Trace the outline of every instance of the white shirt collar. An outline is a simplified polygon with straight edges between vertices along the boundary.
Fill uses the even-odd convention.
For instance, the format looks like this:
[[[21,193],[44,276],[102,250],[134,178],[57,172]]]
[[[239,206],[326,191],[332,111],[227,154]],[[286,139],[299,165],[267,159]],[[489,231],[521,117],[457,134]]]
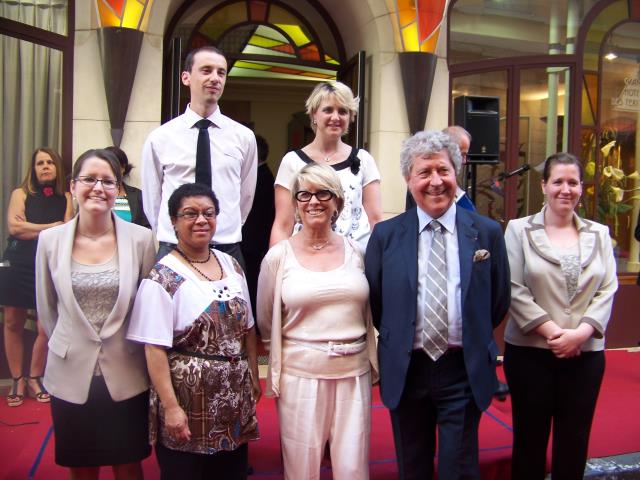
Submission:
[[[456,205],[455,200],[448,210],[440,217],[436,219],[441,224],[444,229],[450,233],[453,233],[455,229],[456,213]],[[419,233],[421,233],[424,229],[434,218],[429,215],[418,206],[417,208],[417,212],[419,224]]]
[[[185,121],[190,128],[194,126],[196,122],[197,122],[203,118],[190,108],[190,103],[186,108],[184,116]],[[222,127],[224,122],[224,117],[220,109],[219,105],[217,105],[216,108],[207,118],[209,120],[217,127]]]

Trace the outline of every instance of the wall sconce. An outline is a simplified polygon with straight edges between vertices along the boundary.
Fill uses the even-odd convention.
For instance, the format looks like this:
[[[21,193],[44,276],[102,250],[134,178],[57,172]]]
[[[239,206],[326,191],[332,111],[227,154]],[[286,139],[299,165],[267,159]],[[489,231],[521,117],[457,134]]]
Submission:
[[[426,120],[436,67],[437,59],[435,52],[446,5],[446,0],[394,0],[396,24],[398,29],[399,39],[396,43],[400,50],[399,57],[409,127],[412,134],[423,129]]]
[[[114,145],[120,146],[124,129],[124,125],[144,33],[147,27],[153,0],[96,0],[96,5],[100,26],[98,30],[98,37],[105,89],[111,129],[111,135]]]
[[[615,52],[611,51],[605,55],[604,58],[609,61],[612,61],[618,58],[618,56]]]

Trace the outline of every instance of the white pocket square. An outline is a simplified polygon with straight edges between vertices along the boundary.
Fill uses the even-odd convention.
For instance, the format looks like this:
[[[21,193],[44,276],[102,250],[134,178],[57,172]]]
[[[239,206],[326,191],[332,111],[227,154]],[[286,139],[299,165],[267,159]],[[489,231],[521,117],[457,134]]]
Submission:
[[[489,258],[490,258],[490,252],[484,249],[478,249],[474,254],[473,259],[473,263],[483,261]]]

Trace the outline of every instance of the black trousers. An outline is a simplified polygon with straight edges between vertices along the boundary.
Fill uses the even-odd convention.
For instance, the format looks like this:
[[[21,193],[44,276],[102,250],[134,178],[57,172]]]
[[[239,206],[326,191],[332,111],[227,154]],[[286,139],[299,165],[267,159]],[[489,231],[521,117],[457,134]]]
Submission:
[[[398,407],[390,412],[400,476],[401,480],[419,480],[432,479],[434,475],[434,457],[436,449],[436,430],[438,451],[438,478],[446,480],[479,479],[478,442],[478,429],[481,413],[473,398],[464,362],[463,350],[459,349],[445,354],[434,362],[421,350],[413,350],[403,394]]]
[[[235,450],[229,451],[222,451],[212,454],[201,454],[177,451],[164,447],[159,441],[155,446],[156,455],[161,471],[161,480],[213,480],[217,479],[224,480],[243,480],[247,479],[248,457],[248,451],[247,444],[243,444]]]
[[[553,480],[578,480],[584,477],[590,431],[600,387],[605,369],[604,351],[583,352],[577,357],[566,359],[557,359],[550,350],[540,348],[505,345],[504,367],[512,401],[514,434],[512,464],[512,480],[544,480],[547,446],[552,430],[552,466],[551,471]]]

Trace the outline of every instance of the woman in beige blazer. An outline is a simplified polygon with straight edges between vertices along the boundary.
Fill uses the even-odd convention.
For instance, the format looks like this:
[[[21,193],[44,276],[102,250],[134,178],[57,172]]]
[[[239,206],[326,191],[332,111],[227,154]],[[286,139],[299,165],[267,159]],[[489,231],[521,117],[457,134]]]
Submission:
[[[139,282],[146,276],[154,262],[155,250],[151,230],[123,221],[111,213],[121,178],[118,162],[113,153],[103,150],[89,150],[80,156],[73,167],[71,191],[78,203],[78,215],[67,224],[42,232],[36,257],[37,310],[48,339],[49,351],[44,383],[51,395],[52,415],[56,440],[56,463],[71,468],[71,479],[98,479],[100,465],[112,465],[115,479],[142,479],[140,461],[149,455],[147,414],[148,404],[148,380],[142,346],[126,340],[130,311],[133,305]]]
[[[546,451],[550,433],[553,427],[552,475],[554,479],[583,479],[591,424],[604,371],[604,337],[617,285],[616,266],[609,232],[606,226],[579,217],[574,211],[582,193],[582,166],[578,158],[565,152],[549,156],[544,166],[542,188],[547,200],[542,211],[532,216],[511,221],[506,228],[505,239],[510,263],[512,300],[505,335],[505,371],[512,398],[514,434],[512,478],[519,480],[542,480],[545,476]]]

